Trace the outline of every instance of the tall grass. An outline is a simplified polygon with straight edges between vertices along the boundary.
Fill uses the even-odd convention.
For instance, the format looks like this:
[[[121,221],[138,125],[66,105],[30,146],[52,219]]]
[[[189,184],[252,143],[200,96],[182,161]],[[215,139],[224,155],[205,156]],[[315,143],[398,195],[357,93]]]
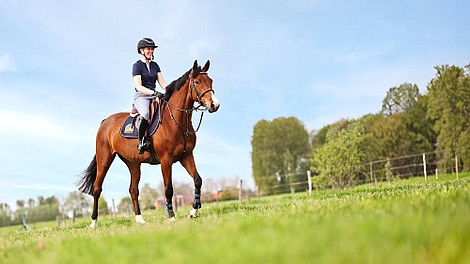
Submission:
[[[73,225],[60,228],[51,223],[37,226],[30,232],[19,231],[19,227],[0,229],[0,263],[209,263],[470,263],[470,197],[468,189],[470,178],[468,174],[457,180],[442,178],[438,181],[430,180],[426,183],[422,180],[396,181],[375,186],[371,185],[343,191],[318,191],[310,195],[304,194],[284,195],[254,199],[241,205],[237,202],[203,205],[200,218],[194,219],[185,218],[189,208],[181,208],[177,213],[178,220],[174,222],[167,221],[163,211],[147,211],[143,213],[148,224],[142,225],[134,224],[133,217],[100,217],[98,230],[87,229],[88,219],[81,219]]]

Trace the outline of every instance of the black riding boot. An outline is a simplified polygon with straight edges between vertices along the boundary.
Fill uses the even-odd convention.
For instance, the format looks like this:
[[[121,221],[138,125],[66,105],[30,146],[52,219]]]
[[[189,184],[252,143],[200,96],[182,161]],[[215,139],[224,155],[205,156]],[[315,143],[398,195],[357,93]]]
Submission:
[[[138,129],[138,136],[139,140],[138,149],[139,154],[143,154],[145,150],[148,150],[150,144],[149,143],[146,137],[145,138],[146,131],[149,125],[148,121],[145,118],[141,117],[140,118],[140,123]]]

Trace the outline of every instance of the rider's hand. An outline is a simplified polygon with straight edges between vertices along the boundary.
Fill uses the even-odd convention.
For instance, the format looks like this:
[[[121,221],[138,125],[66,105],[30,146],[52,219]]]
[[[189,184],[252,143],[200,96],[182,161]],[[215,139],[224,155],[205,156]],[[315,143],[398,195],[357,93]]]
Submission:
[[[161,99],[162,97],[163,99],[164,94],[157,91],[156,92],[155,90],[153,95]]]

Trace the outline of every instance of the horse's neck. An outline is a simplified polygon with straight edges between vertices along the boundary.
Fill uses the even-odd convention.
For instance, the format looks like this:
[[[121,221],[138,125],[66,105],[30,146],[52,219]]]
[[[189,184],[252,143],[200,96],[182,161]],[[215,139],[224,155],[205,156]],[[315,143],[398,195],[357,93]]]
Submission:
[[[184,84],[179,90],[175,90],[172,96],[170,97],[169,102],[170,106],[176,108],[171,110],[175,119],[180,125],[185,127],[187,126],[186,121],[191,120],[192,112],[193,111],[189,111],[193,108],[194,101],[190,97],[190,90],[189,80],[184,83]],[[182,111],[186,109],[187,111]]]

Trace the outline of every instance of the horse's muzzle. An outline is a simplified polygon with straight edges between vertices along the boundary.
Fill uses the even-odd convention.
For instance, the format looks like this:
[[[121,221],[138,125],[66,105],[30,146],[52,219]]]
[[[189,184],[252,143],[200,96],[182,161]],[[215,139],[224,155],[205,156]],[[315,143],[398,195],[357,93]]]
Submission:
[[[211,101],[210,105],[206,105],[207,108],[210,114],[211,113],[215,112],[219,109],[220,105],[220,102],[215,96],[214,94],[212,97],[212,103]]]
[[[211,107],[208,107],[209,114],[210,113],[212,113],[217,111],[220,106],[220,104],[219,103],[215,104],[213,101],[210,106]]]

